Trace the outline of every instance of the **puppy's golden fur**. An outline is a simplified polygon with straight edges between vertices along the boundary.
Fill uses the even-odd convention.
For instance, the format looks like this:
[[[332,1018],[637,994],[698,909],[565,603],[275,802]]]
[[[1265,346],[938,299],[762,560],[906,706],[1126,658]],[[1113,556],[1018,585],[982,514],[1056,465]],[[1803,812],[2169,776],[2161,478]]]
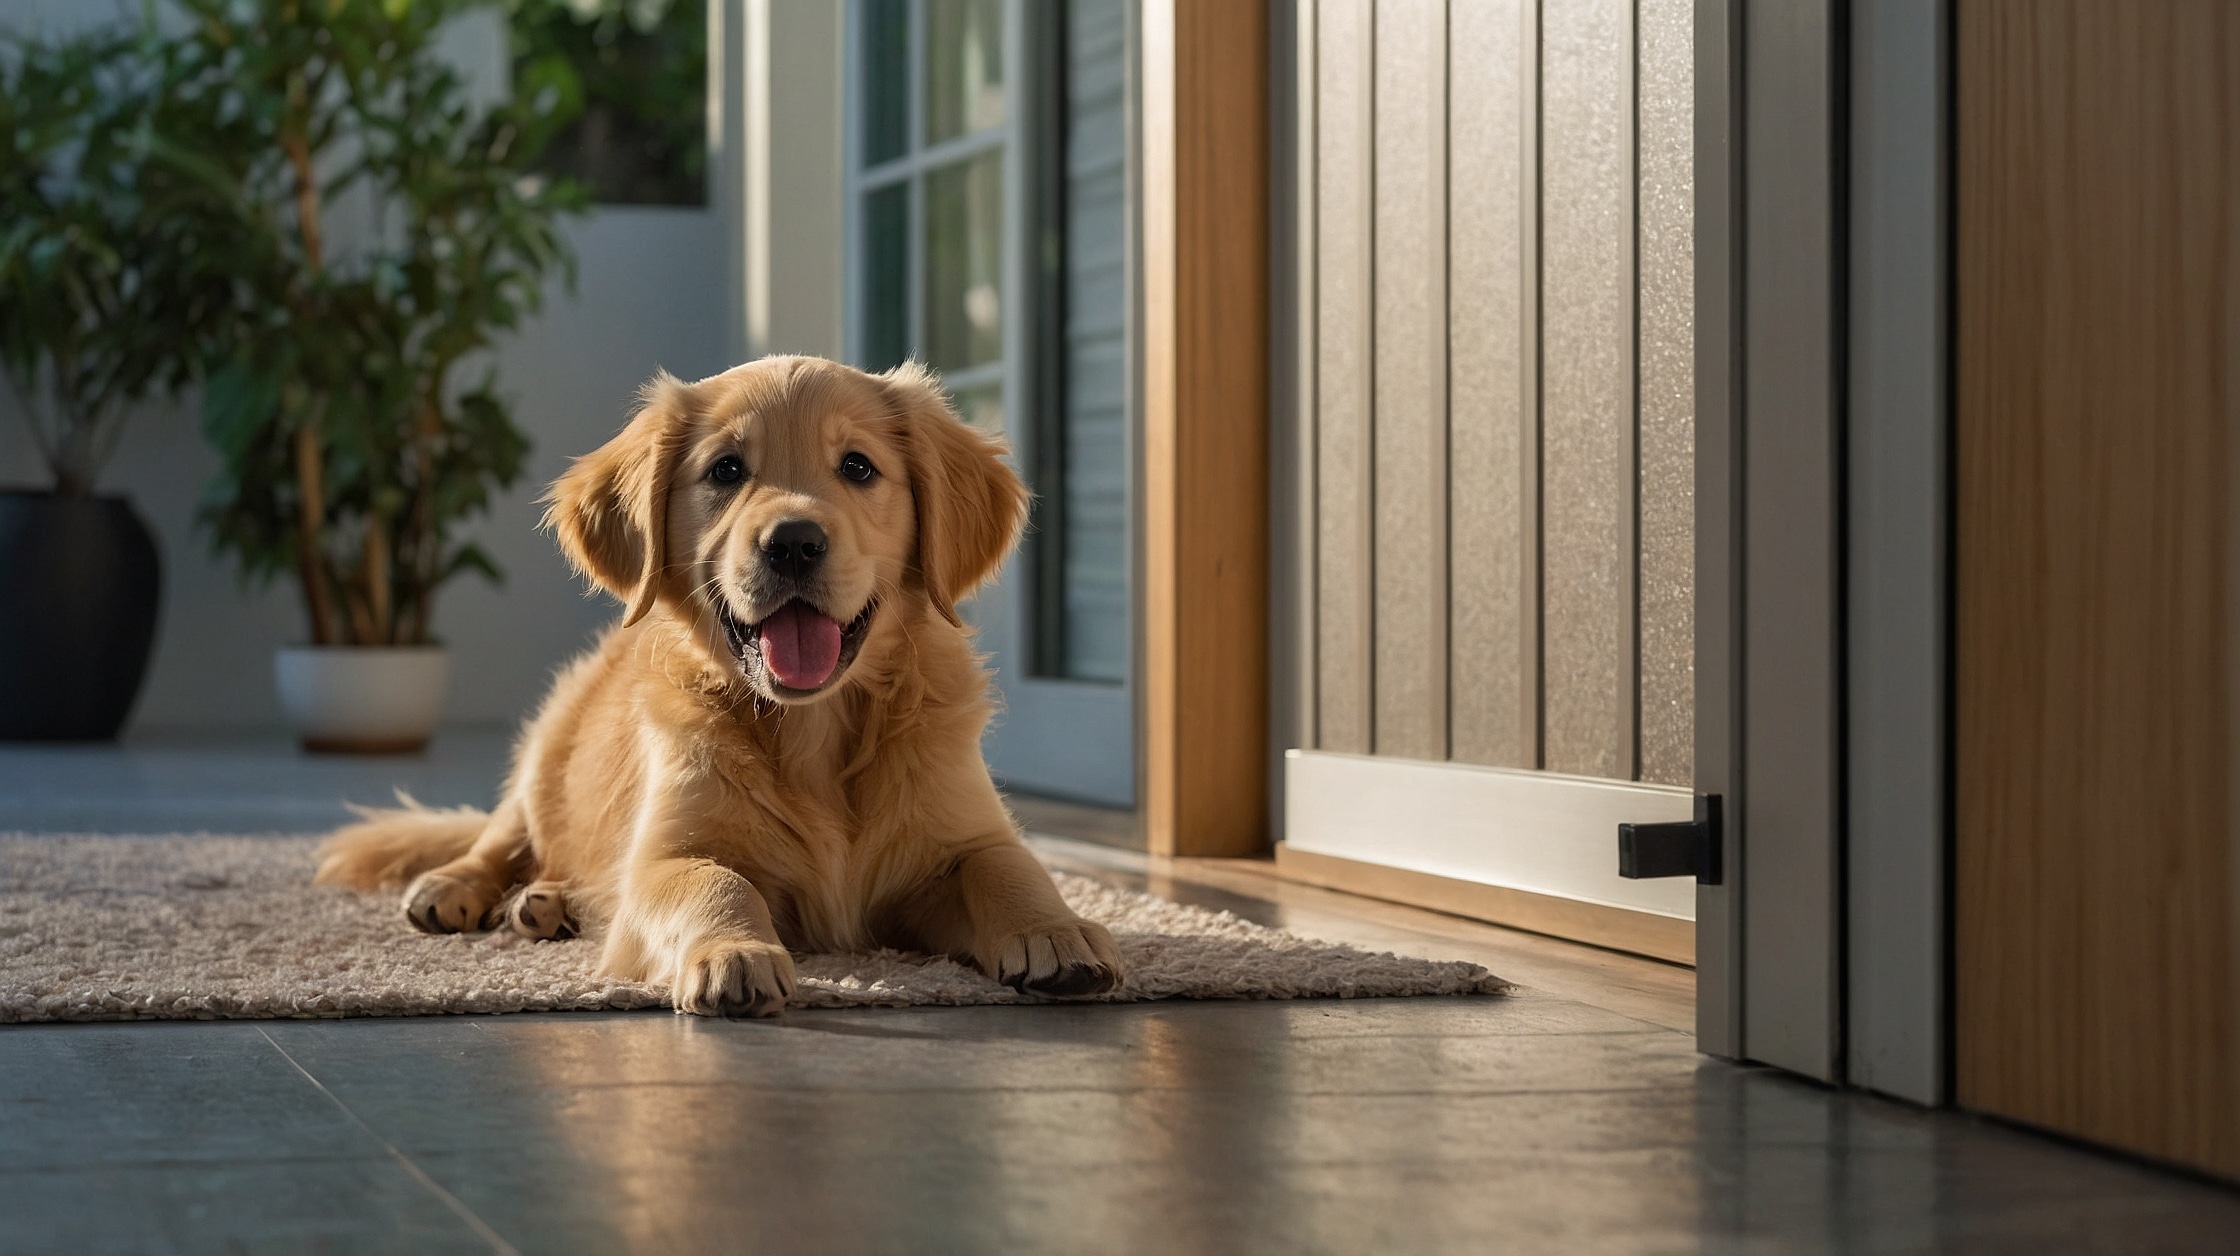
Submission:
[[[980,755],[989,683],[954,606],[995,573],[1021,530],[1028,495],[995,443],[958,420],[929,373],[909,365],[877,377],[815,358],[769,358],[693,384],[657,377],[627,428],[553,485],[547,520],[572,563],[629,609],[594,649],[567,667],[521,735],[504,795],[493,813],[380,810],[331,837],[317,879],[363,889],[403,885],[406,917],[427,931],[507,927],[536,938],[563,936],[581,924],[601,932],[607,973],[668,984],[680,1012],[770,1014],[783,1007],[795,981],[790,951],[845,951],[884,946],[949,955],[1020,989],[1059,995],[1101,992],[1119,981],[1122,963],[1107,931],[1072,914],[1022,842]],[[821,682],[770,643],[775,624],[818,625],[827,659],[833,624],[842,625],[837,666]]]

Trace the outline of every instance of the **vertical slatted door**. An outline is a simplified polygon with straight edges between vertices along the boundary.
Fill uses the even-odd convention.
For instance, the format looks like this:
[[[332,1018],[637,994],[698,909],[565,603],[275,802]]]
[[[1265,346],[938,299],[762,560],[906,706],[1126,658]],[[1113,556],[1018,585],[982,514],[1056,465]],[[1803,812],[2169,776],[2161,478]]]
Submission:
[[[1303,598],[1300,743],[1287,753],[1284,864],[1293,875],[1669,958],[1693,960],[1694,886],[1680,881],[1625,882],[1615,876],[1615,824],[1689,816],[1693,734],[1692,8],[1688,0],[1321,0],[1301,10],[1297,225],[1303,234],[1298,394]]]

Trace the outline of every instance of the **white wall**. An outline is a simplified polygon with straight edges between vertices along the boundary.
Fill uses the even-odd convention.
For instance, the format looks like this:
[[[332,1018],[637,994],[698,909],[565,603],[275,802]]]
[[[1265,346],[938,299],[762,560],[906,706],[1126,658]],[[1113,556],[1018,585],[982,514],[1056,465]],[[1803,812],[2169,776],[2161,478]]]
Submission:
[[[741,226],[731,242],[732,273],[739,277],[729,311],[730,340],[742,357],[789,353],[844,357],[843,39],[845,7],[833,0],[711,0],[711,82],[718,107],[712,112],[717,199],[723,213]]]
[[[503,589],[476,580],[452,586],[438,608],[437,631],[459,654],[450,714],[458,720],[513,720],[540,695],[551,671],[612,617],[613,604],[602,596],[587,598],[547,536],[535,530],[540,511],[533,503],[573,457],[591,451],[615,433],[626,419],[636,390],[657,368],[694,380],[731,366],[724,340],[725,282],[722,229],[712,210],[611,206],[572,230],[581,269],[576,296],[553,300],[543,317],[508,344],[500,356],[500,383],[516,400],[516,420],[536,441],[521,486],[497,503],[479,533],[508,578]]]
[[[436,631],[454,650],[454,680],[448,715],[454,723],[512,722],[537,700],[550,673],[612,616],[611,603],[585,595],[537,524],[536,499],[572,457],[596,447],[622,424],[635,389],[658,367],[692,379],[730,366],[726,322],[730,290],[725,234],[718,209],[610,207],[568,226],[581,266],[576,293],[553,290],[544,315],[509,339],[497,354],[499,388],[514,400],[516,420],[534,442],[523,477],[471,531],[509,577],[501,589],[467,575],[448,587],[437,604]],[[218,462],[201,440],[192,397],[177,406],[154,406],[136,417],[100,484],[104,492],[130,495],[157,535],[166,579],[156,649],[132,728],[271,725],[280,719],[270,680],[271,651],[306,635],[298,599],[290,582],[260,593],[242,592],[230,566],[210,558],[206,536],[193,526],[194,503]],[[49,480],[10,398],[0,395],[0,487],[44,487]],[[43,21],[49,31],[97,6],[58,0],[0,0],[0,29],[23,30]]]

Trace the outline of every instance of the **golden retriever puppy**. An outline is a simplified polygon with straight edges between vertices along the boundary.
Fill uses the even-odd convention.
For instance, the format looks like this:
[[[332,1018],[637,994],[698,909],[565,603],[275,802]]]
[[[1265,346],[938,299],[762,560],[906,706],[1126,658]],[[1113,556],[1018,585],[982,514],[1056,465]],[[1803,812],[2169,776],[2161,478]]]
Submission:
[[[876,376],[816,358],[767,358],[693,384],[658,376],[622,433],[573,465],[551,488],[547,521],[573,564],[628,607],[622,621],[564,671],[521,735],[501,801],[492,813],[378,810],[329,839],[317,880],[362,889],[404,885],[403,911],[415,927],[441,933],[497,926],[545,939],[588,926],[602,933],[606,973],[667,984],[679,1012],[768,1015],[784,1007],[795,982],[790,952],[845,952],[884,946],[950,956],[1020,990],[1065,997],[1111,990],[1123,967],[1108,931],[1073,914],[1023,843],[980,754],[989,682],[955,606],[996,572],[1022,528],[1028,494],[994,442],[958,420],[931,374],[913,364]]]

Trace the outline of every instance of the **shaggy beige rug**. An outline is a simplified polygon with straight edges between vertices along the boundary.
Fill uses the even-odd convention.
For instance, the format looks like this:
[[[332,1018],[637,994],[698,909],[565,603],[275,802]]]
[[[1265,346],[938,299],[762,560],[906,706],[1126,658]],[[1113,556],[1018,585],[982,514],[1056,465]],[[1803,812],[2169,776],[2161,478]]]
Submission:
[[[599,977],[594,941],[531,943],[507,934],[426,936],[405,925],[391,895],[365,896],[311,886],[315,838],[174,836],[0,836],[0,1023],[85,1020],[331,1017],[654,1007],[668,1003],[663,987]],[[1274,931],[1236,918],[1057,872],[1053,878],[1074,910],[1111,928],[1130,967],[1125,986],[1106,999],[1358,997],[1502,993],[1509,985],[1477,965],[1376,954]],[[1036,1002],[948,960],[885,952],[864,955],[800,957],[795,1007],[950,1005]]]

